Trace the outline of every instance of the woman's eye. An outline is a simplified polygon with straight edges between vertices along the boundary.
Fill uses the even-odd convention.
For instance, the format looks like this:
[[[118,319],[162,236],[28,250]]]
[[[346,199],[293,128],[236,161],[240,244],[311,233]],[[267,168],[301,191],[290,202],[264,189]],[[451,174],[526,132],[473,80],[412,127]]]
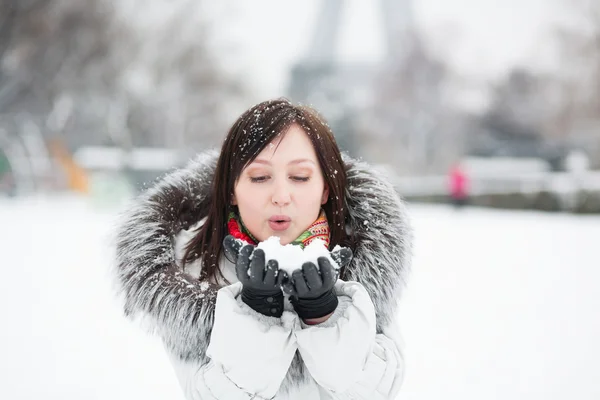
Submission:
[[[260,176],[258,177],[252,177],[250,178],[251,182],[255,183],[259,183],[264,182],[268,179],[268,176]]]
[[[298,182],[305,182],[309,181],[310,178],[309,177],[293,176],[292,175],[291,179]]]

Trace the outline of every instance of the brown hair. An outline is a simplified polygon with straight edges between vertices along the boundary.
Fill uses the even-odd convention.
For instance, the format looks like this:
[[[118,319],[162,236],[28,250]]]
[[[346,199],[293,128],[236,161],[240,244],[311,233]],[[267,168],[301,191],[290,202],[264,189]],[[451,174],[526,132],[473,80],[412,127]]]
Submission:
[[[345,220],[347,209],[345,192],[346,188],[346,173],[339,149],[330,128],[317,111],[307,106],[293,104],[288,100],[283,98],[263,102],[254,106],[243,113],[230,129],[223,143],[213,179],[210,202],[200,217],[207,217],[205,222],[187,246],[184,259],[187,263],[201,257],[203,261],[201,279],[217,278],[217,274],[223,277],[217,265],[222,251],[222,241],[227,234],[227,219],[230,212],[236,209],[231,204],[235,184],[243,169],[257,157],[262,150],[278,136],[284,136],[291,124],[299,124],[307,134],[316,152],[325,182],[329,188],[329,198],[323,206],[329,222],[331,235],[330,249],[337,245],[350,246],[352,241],[345,231]]]

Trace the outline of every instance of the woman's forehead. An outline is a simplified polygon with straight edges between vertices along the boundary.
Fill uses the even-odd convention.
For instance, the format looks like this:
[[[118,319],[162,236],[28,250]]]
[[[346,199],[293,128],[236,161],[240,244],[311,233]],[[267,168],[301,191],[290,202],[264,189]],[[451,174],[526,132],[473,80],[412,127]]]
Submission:
[[[307,133],[300,126],[292,126],[285,134],[279,135],[261,151],[257,157],[253,162],[266,163],[264,164],[279,162],[298,164],[302,162],[308,162],[317,163],[316,153],[312,143]]]

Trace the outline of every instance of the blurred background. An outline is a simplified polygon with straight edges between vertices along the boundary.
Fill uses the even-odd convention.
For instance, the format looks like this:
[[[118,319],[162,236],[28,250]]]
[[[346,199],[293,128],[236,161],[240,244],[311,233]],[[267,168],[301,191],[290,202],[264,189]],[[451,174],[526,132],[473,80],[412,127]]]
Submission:
[[[527,0],[516,9],[492,0],[474,1],[409,0],[365,2],[348,0],[292,2],[154,0],[149,2],[93,0],[81,4],[66,0],[2,0],[0,56],[0,188],[7,195],[72,191],[105,195],[106,187],[138,191],[144,183],[181,164],[198,151],[219,145],[232,122],[244,109],[265,99],[282,96],[317,107],[330,122],[342,148],[353,155],[384,166],[398,176],[396,186],[409,199],[438,202],[446,200],[448,175],[457,166],[468,179],[471,201],[477,205],[600,213],[600,96],[600,3],[592,0]]]
[[[406,341],[407,375],[401,398],[412,399],[600,399],[600,316],[598,237],[600,229],[600,0],[317,0],[293,1],[191,0],[0,0],[0,239],[6,276],[0,280],[0,299],[9,327],[0,334],[2,398],[155,399],[179,396],[177,384],[158,342],[123,321],[111,296],[107,270],[112,263],[110,242],[114,217],[129,199],[201,150],[218,147],[237,116],[257,102],[281,96],[316,107],[330,123],[342,150],[387,170],[400,194],[406,198],[417,233],[413,271],[401,305],[401,322]]]

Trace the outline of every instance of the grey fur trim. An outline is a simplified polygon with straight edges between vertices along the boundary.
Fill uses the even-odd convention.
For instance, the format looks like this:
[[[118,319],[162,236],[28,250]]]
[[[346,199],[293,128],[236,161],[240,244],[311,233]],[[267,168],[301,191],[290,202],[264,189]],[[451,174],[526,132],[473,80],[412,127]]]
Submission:
[[[377,320],[377,332],[381,333],[383,328],[390,323],[397,311],[397,304],[409,270],[412,253],[412,231],[405,206],[384,171],[378,169],[344,155],[347,174],[347,198],[350,219],[349,224],[355,235],[357,244],[352,262],[346,269],[343,280],[359,282],[364,286],[374,304]]]
[[[185,273],[176,265],[173,246],[174,235],[182,229],[188,228],[200,219],[198,212],[201,205],[208,201],[218,153],[213,151],[198,156],[184,168],[168,175],[135,201],[123,215],[117,231],[116,244],[116,277],[118,291],[125,301],[124,308],[128,316],[135,317],[141,314],[150,318],[154,331],[160,335],[169,351],[184,360],[206,362],[206,352],[213,323],[217,287],[204,282],[200,282]],[[378,333],[390,323],[397,310],[397,304],[409,265],[412,235],[404,205],[391,184],[384,175],[366,164],[344,156],[348,176],[347,201],[349,208],[349,225],[356,235],[357,243],[352,262],[347,268],[343,279],[359,281],[366,289],[375,305]],[[308,377],[297,353],[280,391],[284,392]]]
[[[120,296],[124,298],[124,312],[133,319],[140,316],[151,319],[152,330],[161,336],[167,348],[183,360],[198,360],[203,363],[212,328],[217,287],[194,279],[185,273],[176,265],[172,238],[180,230],[193,224],[198,217],[195,213],[203,202],[207,201],[214,170],[216,166],[217,152],[210,152],[197,157],[185,168],[171,173],[144,194],[122,215],[116,234],[116,285]]]

